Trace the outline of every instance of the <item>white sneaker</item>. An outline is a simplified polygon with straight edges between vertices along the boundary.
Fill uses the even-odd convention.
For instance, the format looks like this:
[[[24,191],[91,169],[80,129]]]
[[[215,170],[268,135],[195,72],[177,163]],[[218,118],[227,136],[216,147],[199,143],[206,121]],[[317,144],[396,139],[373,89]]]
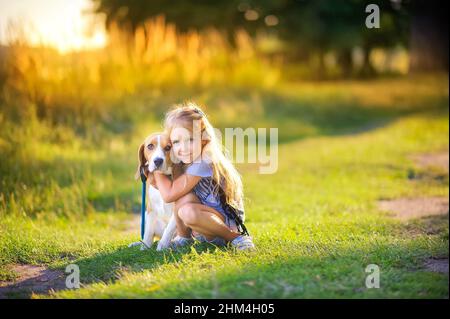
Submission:
[[[253,242],[252,237],[244,235],[240,235],[231,241],[231,245],[238,250],[255,250],[256,248]]]

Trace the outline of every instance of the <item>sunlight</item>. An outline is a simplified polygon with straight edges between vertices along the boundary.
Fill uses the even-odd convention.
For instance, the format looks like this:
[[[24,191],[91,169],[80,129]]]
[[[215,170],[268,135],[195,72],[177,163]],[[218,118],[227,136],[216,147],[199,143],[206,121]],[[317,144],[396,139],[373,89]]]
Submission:
[[[44,0],[40,1],[26,0],[9,1],[7,0],[0,0],[0,44],[6,44],[18,37],[19,32],[26,40],[35,45],[45,45],[54,47],[63,53],[77,50],[97,48],[102,47],[106,44],[107,38],[103,23],[99,17],[88,14],[93,4],[88,0],[74,0],[70,1],[56,0]]]

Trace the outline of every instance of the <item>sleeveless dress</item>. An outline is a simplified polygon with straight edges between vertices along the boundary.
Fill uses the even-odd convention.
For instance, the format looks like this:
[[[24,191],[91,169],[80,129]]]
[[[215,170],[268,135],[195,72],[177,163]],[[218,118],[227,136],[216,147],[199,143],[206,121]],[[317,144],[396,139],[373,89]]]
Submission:
[[[208,206],[214,209],[224,217],[225,223],[230,229],[237,231],[237,227],[236,222],[225,213],[225,209],[221,203],[220,196],[217,190],[218,185],[213,182],[213,170],[210,164],[203,160],[199,162],[194,162],[186,168],[185,173],[190,175],[202,177],[193,189],[193,193],[197,196],[199,200],[203,205]],[[195,238],[202,242],[208,242],[220,246],[226,245],[226,241],[222,237],[217,237],[209,241],[201,234],[196,234]]]

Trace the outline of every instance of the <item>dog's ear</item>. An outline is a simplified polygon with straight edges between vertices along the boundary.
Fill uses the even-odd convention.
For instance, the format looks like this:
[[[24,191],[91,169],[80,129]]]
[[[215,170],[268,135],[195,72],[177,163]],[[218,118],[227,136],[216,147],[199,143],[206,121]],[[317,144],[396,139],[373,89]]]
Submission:
[[[138,160],[139,162],[135,176],[135,179],[139,179],[140,177],[141,169],[144,168],[144,171],[147,178],[146,159],[144,153],[145,143],[141,144],[138,150]]]

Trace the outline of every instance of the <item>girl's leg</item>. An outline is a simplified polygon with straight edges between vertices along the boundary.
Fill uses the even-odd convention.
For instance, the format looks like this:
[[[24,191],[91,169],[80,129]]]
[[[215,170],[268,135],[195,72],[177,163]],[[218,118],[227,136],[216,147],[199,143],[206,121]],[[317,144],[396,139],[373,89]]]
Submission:
[[[240,235],[238,233],[232,230],[224,223],[224,217],[219,212],[208,206],[197,203],[186,203],[178,209],[178,216],[185,225],[191,229],[205,236],[207,240],[211,240],[216,237],[221,237],[227,241],[231,241]]]
[[[176,201],[174,211],[176,223],[177,231],[177,235],[181,237],[188,238],[192,237],[191,236],[192,230],[186,225],[185,224],[179,216],[179,210],[183,205],[191,203],[198,203],[200,202],[195,194],[191,193],[189,193],[187,194]]]

